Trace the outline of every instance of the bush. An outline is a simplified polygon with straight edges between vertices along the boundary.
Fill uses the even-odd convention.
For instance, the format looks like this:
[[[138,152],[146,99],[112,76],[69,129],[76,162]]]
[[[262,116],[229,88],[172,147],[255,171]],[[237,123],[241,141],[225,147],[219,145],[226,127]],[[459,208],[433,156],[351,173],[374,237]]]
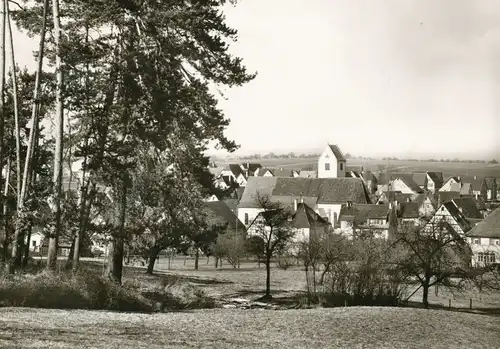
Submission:
[[[149,312],[154,309],[152,303],[135,290],[124,286],[119,286],[104,278],[83,272],[74,275],[62,273],[56,274],[44,272],[35,275],[5,276],[0,280],[0,306],[64,309],[96,309]]]

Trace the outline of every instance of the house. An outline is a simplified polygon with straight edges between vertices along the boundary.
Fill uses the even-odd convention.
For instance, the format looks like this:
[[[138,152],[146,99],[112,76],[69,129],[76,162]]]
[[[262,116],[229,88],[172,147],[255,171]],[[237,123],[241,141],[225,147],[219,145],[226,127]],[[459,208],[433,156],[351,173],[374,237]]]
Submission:
[[[218,197],[214,194],[210,195],[203,200],[206,202],[208,202],[219,201]]]
[[[341,178],[345,177],[346,169],[346,159],[337,145],[330,145],[329,143],[320,156],[318,160],[318,178]]]
[[[453,202],[447,202],[442,204],[435,214],[428,223],[428,228],[429,230],[432,226],[436,226],[438,223],[443,221],[448,223],[451,228],[453,228],[454,232],[458,234],[463,237],[465,237],[466,233],[472,229],[472,225],[469,221],[465,216]]]
[[[394,205],[398,222],[399,224],[403,223],[404,224],[408,224],[416,226],[420,223],[421,214],[420,216],[419,204],[416,202],[406,202],[400,203],[395,201],[389,204],[389,209],[392,209],[393,205]]]
[[[490,201],[498,199],[497,198],[497,183],[496,178],[492,177],[487,177],[485,178],[486,190],[486,200]]]
[[[238,178],[240,174],[243,174],[243,171],[240,165],[236,164],[228,164],[220,173],[221,177],[226,177],[229,183],[236,183],[237,181],[236,179]]]
[[[427,188],[427,183],[428,177],[426,172],[419,172],[415,171],[414,173],[413,171],[412,177],[413,181],[423,190],[426,190]]]
[[[438,191],[438,206],[440,206],[445,203],[447,202],[451,202],[454,198],[458,198],[461,197],[460,192],[458,191]]]
[[[247,162],[240,165],[241,169],[243,172],[245,176],[245,177],[254,176],[256,171],[261,168],[262,168],[262,165],[258,163],[251,163]]]
[[[416,194],[410,193],[404,194],[400,191],[385,191],[380,194],[380,195],[376,203],[379,204],[388,204],[388,203],[393,201],[404,202],[411,202],[415,198]]]
[[[353,237],[359,234],[369,232],[373,233],[377,237],[388,239],[388,234],[389,224],[388,219],[389,205],[365,204],[352,204],[351,202],[342,205],[339,216],[337,229],[340,232],[350,237]]]
[[[440,189],[443,185],[443,176],[442,172],[429,172],[429,171],[425,174],[427,174],[427,190],[432,193],[434,193]]]
[[[35,230],[30,234],[29,247],[30,252],[39,253],[40,253],[45,235],[40,228]]]
[[[467,235],[467,240],[472,250],[473,255],[471,261],[473,266],[483,266],[488,264],[499,263],[500,259],[500,208],[498,208],[487,216],[483,221],[478,223],[475,227],[470,230]]]
[[[270,170],[273,176],[276,177],[295,177],[292,170],[280,168],[276,168],[278,169],[272,169]]]
[[[325,219],[319,215],[309,206],[302,201],[300,202],[295,198],[294,203],[284,208],[286,216],[288,214],[287,228],[291,228],[294,234],[292,242],[297,243],[308,241],[311,236],[320,236],[327,233],[331,228],[330,223]],[[270,225],[270,221],[277,215],[283,213],[275,210],[266,211],[260,212],[254,220],[250,224],[247,231],[249,235],[253,235],[257,234],[258,230],[263,228],[266,229]]]
[[[460,188],[461,178],[456,176],[453,176],[449,178],[448,179],[439,190],[441,192],[445,191],[449,191],[460,192]]]
[[[484,217],[483,213],[479,209],[477,204],[474,198],[470,197],[461,197],[459,198],[455,198],[451,201],[467,219],[471,222],[471,220],[482,220]]]
[[[400,191],[405,194],[423,194],[424,190],[413,180],[413,175],[405,174],[392,174],[390,183],[389,181],[389,186],[390,190],[395,191]]]
[[[239,232],[244,233],[246,229],[242,222],[238,218],[237,216],[224,201],[213,201],[211,202],[206,202],[204,205],[204,211],[207,215],[207,219],[210,225],[220,225],[225,226],[226,231],[234,232],[238,233]]]
[[[370,199],[363,181],[355,178],[320,178],[316,179],[304,178],[262,177],[249,177],[248,182],[238,207],[238,217],[248,226],[263,209],[259,204],[257,200],[259,196],[264,196],[269,198],[274,202],[278,202],[285,206],[292,204],[296,198],[300,198],[309,206],[322,217],[326,217],[334,227],[342,205],[349,201],[356,203],[370,203]]]
[[[411,201],[414,202],[418,203],[418,207],[419,215],[422,217],[431,217],[435,214],[437,206],[437,204],[435,200],[432,196],[425,194],[419,194],[415,196],[414,196]]]
[[[222,190],[226,190],[230,188],[232,184],[228,176],[220,176],[214,180],[214,186],[219,189]]]
[[[298,177],[305,178],[317,178],[317,173],[316,171],[302,170],[301,170]]]
[[[237,183],[239,187],[245,187],[247,183],[247,178],[248,178],[242,171],[236,178],[236,183]]]
[[[484,178],[480,178],[476,176],[472,176],[474,177],[466,178],[462,178],[462,183],[470,183],[471,189],[471,190],[470,194],[477,198],[482,197],[485,201],[487,197],[487,191],[486,182]],[[463,190],[460,191],[463,192]]]

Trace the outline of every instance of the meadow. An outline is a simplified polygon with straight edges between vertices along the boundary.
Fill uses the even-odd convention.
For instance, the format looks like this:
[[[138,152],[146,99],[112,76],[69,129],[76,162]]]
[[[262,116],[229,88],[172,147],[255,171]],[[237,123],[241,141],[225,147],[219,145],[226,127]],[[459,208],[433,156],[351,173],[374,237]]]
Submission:
[[[411,160],[370,160],[348,159],[347,166],[362,166],[367,170],[377,173],[385,170],[387,166],[390,172],[405,172],[410,173],[414,171],[432,171],[443,172],[443,177],[446,179],[452,176],[472,176],[491,177],[500,178],[500,164],[476,163],[444,162],[417,161]],[[262,159],[248,160],[236,159],[229,162],[234,163],[242,163],[247,161],[260,163],[263,167],[275,168],[298,169],[316,169],[317,163],[317,158],[300,158],[284,159],[274,158],[272,159]],[[222,166],[227,165],[229,161],[221,161],[217,163]]]
[[[171,310],[164,313],[135,313],[83,310],[16,308],[0,308],[0,348],[9,348],[132,348],[136,349],[145,348],[302,348],[316,346],[337,348],[498,348],[500,317],[493,314],[475,313],[467,309],[470,294],[452,295],[440,290],[439,296],[430,295],[435,308],[452,296],[454,306],[463,306],[462,311],[448,311],[447,306],[436,310],[426,310],[413,307],[351,307],[292,309],[298,306],[289,303],[287,310],[241,309],[225,309]],[[200,270],[194,271],[194,259],[181,257],[169,262],[161,257],[154,275],[146,275],[143,267],[139,265],[125,267],[124,284],[133,284],[145,290],[159,284],[166,285],[178,293],[189,287],[201,290],[204,296],[213,298],[217,305],[234,298],[256,299],[263,295],[265,280],[264,267],[252,261],[245,261],[238,270],[226,264],[220,269],[215,269],[211,259],[200,260]],[[305,282],[304,273],[298,265],[286,270],[273,267],[272,272],[272,290],[276,303],[304,292]],[[497,294],[475,293],[474,304],[479,307],[500,308],[500,298]],[[84,265],[96,273],[100,273],[103,260],[85,260]],[[418,294],[411,298],[418,303]]]

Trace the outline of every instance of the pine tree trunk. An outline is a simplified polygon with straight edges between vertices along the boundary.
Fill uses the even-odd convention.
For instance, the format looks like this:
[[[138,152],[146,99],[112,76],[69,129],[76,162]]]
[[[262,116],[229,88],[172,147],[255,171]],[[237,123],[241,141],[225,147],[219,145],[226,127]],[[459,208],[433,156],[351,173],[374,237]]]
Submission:
[[[7,265],[7,269],[8,273],[13,274],[17,266],[20,266],[23,241],[24,239],[23,232],[21,231],[22,227],[22,210],[20,197],[21,189],[21,157],[20,153],[21,149],[20,136],[19,113],[18,107],[17,88],[17,79],[15,57],[13,42],[13,35],[11,25],[9,10],[9,5],[7,0],[5,2],[6,22],[10,40],[10,49],[12,68],[13,95],[16,147],[16,168],[17,178],[16,182],[17,210],[16,228],[13,243],[11,259]]]
[[[54,28],[54,35],[56,51],[56,111],[55,126],[56,132],[55,139],[54,172],[53,180],[54,184],[54,199],[55,221],[55,229],[49,233],[49,244],[47,262],[47,269],[51,270],[55,270],[56,266],[57,258],[58,241],[61,228],[61,208],[62,166],[63,138],[64,117],[63,112],[62,90],[63,86],[63,74],[61,58],[60,26],[59,7],[59,0],[53,0],[52,5]]]
[[[0,26],[0,169],[3,169],[4,157],[4,149],[5,117],[4,113],[5,89],[5,76],[6,56],[5,52],[6,36],[6,1],[2,1],[1,21]],[[5,248],[6,242],[8,242],[7,231],[5,231],[4,250],[4,259],[7,260],[6,257],[8,252]],[[3,205],[4,199],[2,195],[0,195],[0,207],[4,206]],[[2,176],[0,172],[0,188],[2,188]],[[9,170],[9,166],[7,163],[7,173]],[[5,212],[2,218],[5,219]]]
[[[108,261],[107,274],[108,278],[117,283],[121,285],[123,269],[124,249],[125,225],[126,212],[127,196],[127,187],[125,181],[123,181],[123,186],[120,201],[121,199],[120,210],[120,216],[118,228],[118,232],[112,238],[110,245]]]

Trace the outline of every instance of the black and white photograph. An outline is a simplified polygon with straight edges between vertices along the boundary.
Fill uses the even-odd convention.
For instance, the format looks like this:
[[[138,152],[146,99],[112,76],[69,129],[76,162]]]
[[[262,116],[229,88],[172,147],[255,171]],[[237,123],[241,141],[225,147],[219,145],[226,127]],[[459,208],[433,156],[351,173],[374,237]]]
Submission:
[[[500,0],[0,0],[0,348],[144,349],[187,348],[251,349],[256,348],[499,349],[500,339]]]

